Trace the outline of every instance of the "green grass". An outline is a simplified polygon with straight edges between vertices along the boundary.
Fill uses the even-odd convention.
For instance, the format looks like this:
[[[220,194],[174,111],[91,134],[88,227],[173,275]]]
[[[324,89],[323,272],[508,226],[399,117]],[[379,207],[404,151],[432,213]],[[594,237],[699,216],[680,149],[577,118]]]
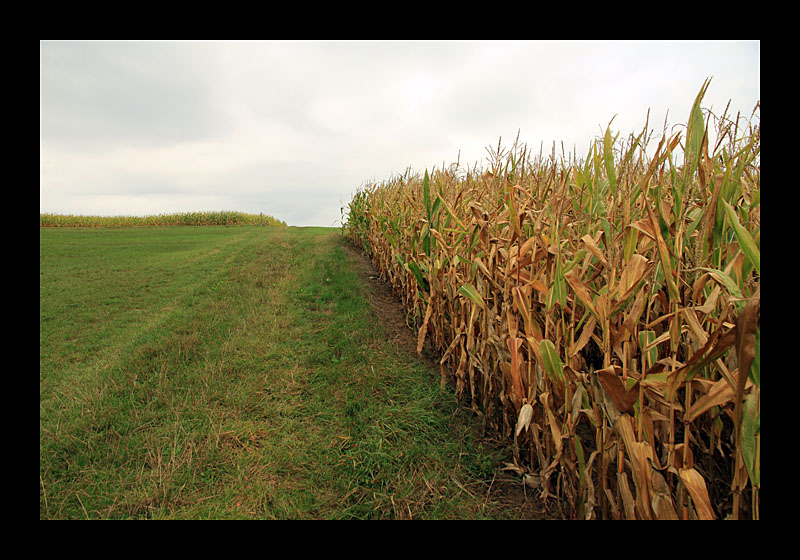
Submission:
[[[181,519],[369,519],[373,518],[466,519],[514,517],[516,512],[487,499],[487,489],[503,459],[502,453],[476,439],[473,419],[448,388],[439,388],[439,372],[391,343],[365,297],[365,284],[348,261],[346,243],[336,229],[235,226],[198,228],[40,229],[40,518]]]

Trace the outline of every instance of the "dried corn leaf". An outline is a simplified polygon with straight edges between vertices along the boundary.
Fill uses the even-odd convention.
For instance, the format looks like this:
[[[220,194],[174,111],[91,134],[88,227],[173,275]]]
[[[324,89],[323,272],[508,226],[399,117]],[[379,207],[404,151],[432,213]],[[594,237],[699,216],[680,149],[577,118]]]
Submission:
[[[712,290],[712,291],[701,306],[696,306],[694,309],[706,315],[710,313],[715,309],[717,300],[721,292],[720,287],[716,285]],[[698,296],[696,294],[693,299],[698,300]],[[707,278],[705,275],[703,278]]]
[[[658,248],[658,252],[671,300],[678,301],[680,297],[675,279],[670,253],[662,234],[656,218],[653,213],[649,205],[646,208],[652,224],[652,230],[655,234],[655,238]]]
[[[630,489],[626,473],[624,472],[618,472],[617,479],[626,519],[631,520],[637,519],[636,512],[635,500]]]
[[[724,379],[720,379],[719,381],[715,382],[711,389],[703,396],[694,402],[686,413],[685,420],[689,423],[714,406],[720,406],[732,401],[735,395],[733,387]]]
[[[608,266],[608,261],[605,256],[602,252],[597,245],[595,241],[589,234],[582,236],[581,240],[586,246],[589,250],[604,266]]]
[[[629,227],[635,228],[643,233],[648,237],[653,240],[655,240],[656,236],[651,220],[648,218],[642,218],[631,223]]]
[[[691,468],[694,466],[694,456],[690,446],[683,443],[681,443],[677,445],[676,444],[673,455],[673,465],[676,469]]]
[[[736,347],[738,362],[740,370],[744,374],[739,376],[739,386],[737,390],[737,403],[740,401],[744,391],[745,380],[749,377],[751,368],[755,355],[756,331],[758,325],[760,310],[760,287],[751,299],[748,302],[736,320]]]
[[[570,356],[574,356],[584,348],[591,338],[594,332],[597,322],[594,315],[590,315],[585,324],[578,339],[572,349]]]
[[[512,399],[517,409],[521,408],[522,400],[526,394],[521,374],[521,365],[522,357],[519,350],[523,343],[523,339],[512,337],[507,338],[507,345],[511,355],[511,363],[510,374],[512,382]]]
[[[553,442],[556,447],[557,455],[553,463],[554,464],[560,456],[563,450],[562,432],[559,424],[556,419],[551,407],[550,398],[551,396],[549,392],[545,392],[539,396],[539,400],[543,405],[545,410],[549,425]]]
[[[420,355],[422,350],[428,329],[429,321],[432,313],[433,307],[431,298],[428,302],[423,322],[418,332],[417,347],[417,353]]]
[[[589,290],[577,276],[574,270],[571,270],[563,276],[575,292],[578,297],[581,301],[592,314],[596,316],[599,315],[593,304],[593,301]],[[598,319],[603,319],[603,317],[598,317]]]
[[[535,336],[540,339],[542,338],[542,332],[536,320],[533,318],[522,291],[521,287],[514,287],[512,291],[514,302],[518,311],[522,317],[526,335],[531,336]]]
[[[637,381],[631,389],[626,388],[619,373],[622,369],[617,366],[608,366],[610,367],[595,371],[599,382],[619,412],[633,414],[634,412],[634,404],[638,398],[638,383]]]
[[[520,410],[515,430],[515,436],[519,436],[522,431],[528,429],[530,425],[533,413],[533,407],[529,403],[525,403]]]
[[[689,491],[689,493],[694,503],[698,516],[702,520],[712,520],[716,519],[709,497],[705,481],[701,475],[694,468],[678,469],[679,477]]]
[[[652,446],[643,441],[637,441],[633,427],[632,418],[629,414],[623,413],[617,419],[615,427],[623,442],[630,461],[637,493],[637,503],[640,507],[639,513],[649,519],[652,515],[650,498],[653,493],[650,482],[650,463],[656,459]]]
[[[626,293],[636,288],[647,269],[649,262],[647,258],[639,254],[633,254],[630,258],[622,272],[620,278],[620,282],[618,288],[618,292],[624,300]]]
[[[641,287],[647,279],[647,274],[650,263],[646,257],[638,254],[632,254],[621,275],[619,283],[617,287],[618,300],[612,308],[611,314],[613,315],[627,303],[634,295],[638,295]]]
[[[662,474],[651,465],[650,476],[652,487],[651,506],[657,520],[678,520],[679,518],[675,510],[671,495],[670,490]]]

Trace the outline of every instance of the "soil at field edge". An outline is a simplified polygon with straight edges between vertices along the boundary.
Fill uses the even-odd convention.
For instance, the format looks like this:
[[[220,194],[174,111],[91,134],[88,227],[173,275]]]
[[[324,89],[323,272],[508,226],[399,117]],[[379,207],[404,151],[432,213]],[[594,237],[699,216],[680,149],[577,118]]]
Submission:
[[[367,296],[375,313],[385,327],[387,335],[387,341],[427,362],[435,372],[439,372],[440,367],[427,341],[421,355],[416,353],[417,340],[416,333],[406,322],[406,313],[399,298],[394,295],[389,284],[382,279],[369,258],[348,242],[343,242],[350,261],[368,288]],[[563,519],[559,506],[551,502],[546,506],[538,496],[538,491],[526,487],[520,478],[511,472],[502,470],[503,465],[498,465],[494,479],[485,483],[485,487],[479,490],[485,497],[487,508],[514,512],[514,516],[520,519]],[[488,435],[484,435],[483,439],[486,445],[496,446],[500,444]],[[476,431],[480,430],[480,422],[476,419]]]

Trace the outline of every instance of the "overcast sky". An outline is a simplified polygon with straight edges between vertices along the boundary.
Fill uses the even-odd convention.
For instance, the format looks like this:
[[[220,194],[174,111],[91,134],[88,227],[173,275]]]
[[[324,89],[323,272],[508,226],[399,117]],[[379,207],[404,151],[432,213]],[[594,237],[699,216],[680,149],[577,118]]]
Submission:
[[[549,154],[554,141],[582,157],[616,114],[611,128],[623,137],[642,130],[650,109],[650,126],[660,134],[664,121],[682,125],[705,78],[713,77],[703,105],[720,115],[730,99],[732,112],[749,116],[760,97],[760,41],[609,42],[583,41],[451,41],[79,42],[44,41],[40,43],[40,212],[91,215],[141,215],[196,211],[231,210],[272,215],[292,225],[340,225],[340,209],[360,186],[402,174],[407,168],[420,172],[460,160],[462,168],[486,167],[487,146],[511,146],[516,136],[533,151]]]

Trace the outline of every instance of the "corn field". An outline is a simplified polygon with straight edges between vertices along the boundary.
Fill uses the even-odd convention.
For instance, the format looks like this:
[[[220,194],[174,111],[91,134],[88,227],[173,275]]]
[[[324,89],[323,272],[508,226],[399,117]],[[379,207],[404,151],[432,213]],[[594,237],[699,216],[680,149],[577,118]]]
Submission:
[[[462,169],[458,164],[421,175],[410,172],[358,190],[344,211],[343,232],[367,253],[404,304],[418,336],[418,352],[428,343],[439,360],[443,384],[450,380],[486,424],[513,445],[514,461],[507,466],[548,503],[567,504],[569,517],[580,519],[759,519],[760,485],[760,122],[741,115],[715,115],[701,107],[710,81],[703,83],[685,125],[653,133],[647,123],[641,133],[622,138],[608,127],[603,138],[595,139],[585,159],[535,155],[518,143],[489,149],[488,169]]]
[[[286,225],[285,222],[264,214],[253,214],[231,211],[219,211],[215,212],[191,212],[153,215],[145,216],[98,216],[66,215],[46,213],[40,213],[40,227],[132,227],[185,225],[196,226],[219,225]]]

